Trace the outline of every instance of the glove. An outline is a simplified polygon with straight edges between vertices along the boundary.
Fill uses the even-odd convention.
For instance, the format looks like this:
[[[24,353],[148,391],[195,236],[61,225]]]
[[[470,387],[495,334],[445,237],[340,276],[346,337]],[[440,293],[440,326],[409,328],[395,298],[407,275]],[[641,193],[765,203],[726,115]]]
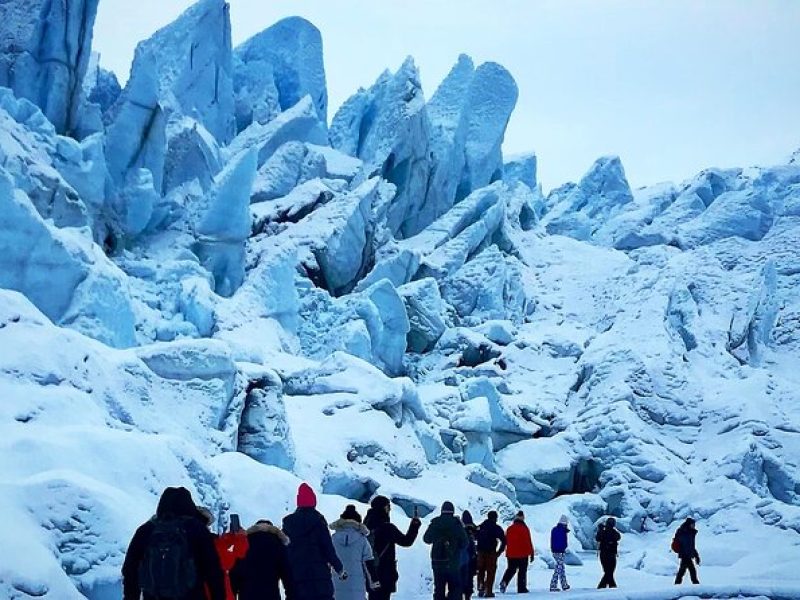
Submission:
[[[699,555],[696,558],[696,563],[698,566],[702,563],[701,562]]]
[[[347,580],[349,576],[347,572],[344,569],[339,575],[339,579],[342,581],[346,581]]]
[[[530,555],[530,564],[533,564],[534,560],[534,555],[532,555],[534,554]]]
[[[370,588],[373,590],[379,590],[381,587],[381,585],[379,581],[375,581],[371,583]]]
[[[413,517],[411,520],[411,524],[418,527],[419,526],[421,526],[421,520],[418,518],[420,517]]]

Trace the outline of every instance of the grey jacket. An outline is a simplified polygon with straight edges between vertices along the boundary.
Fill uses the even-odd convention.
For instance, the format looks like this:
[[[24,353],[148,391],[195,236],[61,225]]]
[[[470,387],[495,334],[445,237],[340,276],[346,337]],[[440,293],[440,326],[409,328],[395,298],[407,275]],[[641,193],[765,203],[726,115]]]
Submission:
[[[363,525],[356,521],[339,519],[329,526],[334,532],[332,539],[336,552],[349,576],[346,581],[342,581],[337,578],[334,579],[335,593],[336,600],[365,600],[367,594],[366,590],[368,585],[365,562],[373,559],[373,552],[367,537],[369,530]]]

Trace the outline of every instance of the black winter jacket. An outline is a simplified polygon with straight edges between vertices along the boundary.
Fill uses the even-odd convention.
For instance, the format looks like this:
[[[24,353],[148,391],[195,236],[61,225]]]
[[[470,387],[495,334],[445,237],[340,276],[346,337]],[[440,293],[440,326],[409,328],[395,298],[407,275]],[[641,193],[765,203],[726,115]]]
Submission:
[[[449,570],[457,572],[460,568],[462,553],[469,543],[465,529],[461,521],[452,514],[445,513],[435,517],[428,526],[423,538],[424,542],[431,545],[431,559],[434,570]]]
[[[377,579],[381,585],[381,591],[393,593],[397,591],[397,582],[399,578],[396,561],[396,546],[407,547],[412,546],[418,535],[421,524],[418,520],[412,520],[405,535],[391,522],[388,513],[380,510],[369,509],[364,523],[372,533],[373,553],[377,560],[378,564],[376,571]]]
[[[336,553],[332,542],[327,523],[322,515],[315,508],[300,508],[283,519],[283,531],[291,541],[287,548],[291,578],[292,600],[333,600],[334,592],[331,568],[338,573],[343,572],[343,566]]]
[[[485,553],[494,553],[499,557],[504,552],[506,545],[506,537],[502,527],[496,523],[487,519],[479,527],[476,535],[477,551]],[[500,542],[500,548],[496,547],[498,542]]]
[[[248,553],[236,563],[230,574],[232,588],[239,600],[281,600],[279,583],[283,584],[287,597],[291,597],[291,581],[287,548],[290,540],[280,529],[268,524],[260,523],[248,529]]]
[[[622,536],[616,528],[605,525],[601,525],[598,529],[596,535],[596,540],[598,543],[598,548],[601,555],[608,556],[616,556],[618,551],[618,544]]]
[[[697,530],[684,523],[679,527],[675,536],[678,542],[680,549],[678,554],[681,559],[699,559],[699,555],[696,549],[696,542]]]

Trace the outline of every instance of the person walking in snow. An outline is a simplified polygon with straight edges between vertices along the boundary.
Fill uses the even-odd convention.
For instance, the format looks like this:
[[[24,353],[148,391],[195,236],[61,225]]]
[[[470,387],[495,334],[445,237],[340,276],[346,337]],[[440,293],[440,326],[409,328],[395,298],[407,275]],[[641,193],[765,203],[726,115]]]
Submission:
[[[267,520],[260,520],[247,530],[248,547],[245,556],[236,562],[230,573],[231,587],[238,600],[281,600],[280,584],[282,584],[288,598],[290,596],[292,580],[291,581],[287,548],[291,540],[277,527]]]
[[[699,554],[696,548],[696,540],[697,532],[695,519],[687,518],[683,524],[678,528],[673,540],[673,550],[677,553],[680,560],[679,568],[675,580],[676,585],[681,584],[685,574],[688,570],[692,584],[700,584],[694,562],[699,566],[701,561]]]
[[[610,516],[603,525],[600,525],[596,534],[596,541],[598,542],[599,558],[603,571],[603,576],[598,585],[598,589],[609,587],[613,589],[617,587],[614,576],[617,563],[618,545],[621,538],[621,534],[616,528],[616,519]]]
[[[559,591],[559,581],[564,592],[570,589],[566,576],[565,567],[565,559],[568,546],[568,533],[569,535],[568,519],[566,515],[562,515],[557,525],[551,531],[551,551],[555,564],[554,571],[551,579],[550,588],[551,593]]]
[[[203,524],[202,519],[189,491],[182,487],[170,487],[165,489],[159,501],[155,516],[137,529],[128,547],[122,569],[123,600],[167,600],[225,600],[225,591],[222,572],[212,537]]]
[[[466,532],[462,523],[455,515],[453,502],[445,501],[442,506],[440,515],[434,518],[429,525],[423,537],[423,541],[431,546],[431,559],[434,581],[433,600],[462,600],[461,562],[464,549],[468,546],[468,540]]]
[[[463,552],[461,569],[462,577],[462,592],[464,600],[470,600],[475,590],[475,577],[477,570],[477,550],[476,541],[477,527],[470,512],[466,509],[462,514],[461,520],[467,534],[468,543]]]
[[[534,549],[530,532],[525,520],[523,511],[519,511],[506,532],[506,556],[508,565],[500,583],[500,590],[504,593],[516,573],[517,581],[517,593],[528,593],[527,584],[527,571],[529,563],[533,563],[534,557]]]
[[[335,551],[325,518],[316,509],[317,498],[309,484],[304,483],[299,486],[297,497],[297,510],[284,518],[282,529],[292,542],[287,546],[290,570],[292,578],[291,595],[292,600],[334,600],[334,589],[331,573],[331,568],[339,575],[340,579],[346,579],[348,575]]]
[[[495,598],[493,591],[497,567],[498,558],[503,554],[506,546],[506,538],[505,533],[498,523],[498,513],[494,511],[489,511],[485,520],[479,527],[476,535],[478,578],[478,593],[479,597]]]
[[[397,584],[399,577],[396,560],[396,547],[411,547],[416,540],[422,522],[415,516],[411,521],[405,535],[390,521],[391,502],[386,496],[376,496],[371,502],[371,506],[366,515],[364,523],[370,532],[373,554],[373,568],[375,575],[374,587],[369,592],[369,600],[389,600],[392,594],[397,591]]]
[[[238,560],[244,557],[248,548],[248,540],[245,532],[241,529],[237,515],[232,515],[230,530],[219,535],[211,533],[223,572],[226,600],[236,600],[230,581],[230,572]],[[209,530],[214,520],[213,514],[208,509],[201,507],[200,511],[207,519],[206,523]]]
[[[373,559],[373,552],[368,538],[369,529],[362,524],[362,519],[354,505],[348,505],[340,517],[329,526],[334,531],[333,538],[333,545],[349,576],[346,580],[340,580],[334,582],[336,600],[366,600],[368,590],[372,585],[372,578],[368,570]]]

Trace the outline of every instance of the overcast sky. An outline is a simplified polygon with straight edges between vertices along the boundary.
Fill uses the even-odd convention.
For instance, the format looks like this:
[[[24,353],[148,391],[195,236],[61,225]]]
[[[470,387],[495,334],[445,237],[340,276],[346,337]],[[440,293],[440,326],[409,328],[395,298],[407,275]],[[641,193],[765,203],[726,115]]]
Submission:
[[[331,118],[338,106],[358,87],[370,85],[385,68],[396,69],[408,54],[415,57],[428,99],[462,51],[478,62],[493,60],[502,64],[514,75],[521,93],[506,135],[505,153],[535,152],[539,158],[540,178],[546,189],[580,177],[599,155],[620,154],[632,185],[637,186],[668,180],[682,180],[709,166],[742,166],[779,163],[800,146],[800,1],[792,0],[607,0],[230,0],[234,46],[285,16],[300,15],[310,20],[322,31]],[[170,21],[191,4],[192,0],[100,0],[93,45],[102,55],[101,63],[126,80],[136,43]]]

